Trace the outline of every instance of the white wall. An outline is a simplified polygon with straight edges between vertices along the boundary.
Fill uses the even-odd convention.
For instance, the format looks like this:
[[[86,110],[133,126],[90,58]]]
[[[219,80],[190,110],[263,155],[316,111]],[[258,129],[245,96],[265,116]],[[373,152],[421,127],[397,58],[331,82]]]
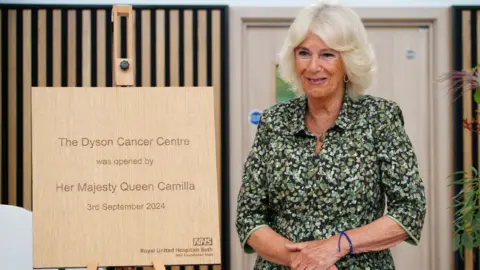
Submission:
[[[45,4],[131,4],[164,5],[219,5],[242,6],[304,6],[316,0],[82,0],[0,0],[0,3]],[[349,6],[362,7],[447,7],[453,5],[480,5],[480,0],[341,0],[341,2]]]

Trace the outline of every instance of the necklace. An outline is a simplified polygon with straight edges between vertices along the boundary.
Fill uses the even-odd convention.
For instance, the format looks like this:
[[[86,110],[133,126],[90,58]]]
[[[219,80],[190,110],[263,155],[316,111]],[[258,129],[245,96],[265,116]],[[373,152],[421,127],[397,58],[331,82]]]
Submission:
[[[317,141],[323,143],[325,138],[326,134],[327,131],[321,132],[320,133],[314,132],[314,130],[311,131],[316,135],[317,139]],[[309,114],[306,116],[310,119],[311,123],[314,123],[314,121],[313,117]],[[327,129],[328,131],[328,128]]]
[[[326,132],[321,132],[323,133],[319,133],[321,134],[317,136],[318,141],[322,143],[323,143],[325,138]]]

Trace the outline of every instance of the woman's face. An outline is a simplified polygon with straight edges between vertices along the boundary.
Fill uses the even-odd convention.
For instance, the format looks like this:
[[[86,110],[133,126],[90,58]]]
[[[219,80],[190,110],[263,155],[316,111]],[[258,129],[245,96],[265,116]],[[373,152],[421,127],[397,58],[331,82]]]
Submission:
[[[340,53],[331,49],[315,34],[309,32],[304,40],[294,51],[297,71],[301,79],[301,83],[305,94],[309,97],[318,98],[327,97],[338,93],[343,90],[344,84],[344,73],[345,75],[344,65]]]

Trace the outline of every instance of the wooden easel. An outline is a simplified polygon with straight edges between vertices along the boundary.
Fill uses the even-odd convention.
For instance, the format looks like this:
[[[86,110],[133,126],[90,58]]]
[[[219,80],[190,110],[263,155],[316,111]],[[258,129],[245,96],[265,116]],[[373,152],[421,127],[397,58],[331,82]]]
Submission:
[[[133,57],[134,53],[133,44],[133,13],[131,5],[113,5],[112,13],[113,33],[113,66],[112,70],[113,76],[113,86],[116,87],[125,86],[127,87],[134,86],[134,66]],[[120,40],[121,29],[120,24],[120,17],[127,17],[127,57],[125,58],[120,57],[120,47],[121,49]],[[156,270],[166,270],[165,265],[160,260],[152,261],[153,268]],[[98,262],[91,262],[87,264],[87,270],[98,270]],[[136,270],[135,265],[130,267],[116,267],[115,270]]]
[[[156,270],[165,270],[165,265],[161,262],[158,260],[152,262],[153,268]],[[87,264],[87,270],[97,270],[98,268],[98,263],[94,262],[91,262]],[[133,267],[129,267],[127,268],[123,268],[126,270]],[[120,268],[115,268],[118,269],[122,269]],[[132,268],[135,269],[135,267]]]

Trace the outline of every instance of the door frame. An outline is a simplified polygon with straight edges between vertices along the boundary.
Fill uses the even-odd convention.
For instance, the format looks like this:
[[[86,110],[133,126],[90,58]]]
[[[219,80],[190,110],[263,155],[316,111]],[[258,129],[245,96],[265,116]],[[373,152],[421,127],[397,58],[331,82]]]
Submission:
[[[429,129],[430,136],[428,173],[432,182],[426,192],[428,203],[427,213],[429,220],[424,231],[427,235],[422,236],[423,240],[428,242],[428,250],[421,250],[428,255],[428,269],[453,269],[453,257],[451,236],[453,212],[448,208],[454,191],[448,185],[447,176],[452,173],[452,167],[453,152],[451,147],[452,137],[451,133],[452,123],[451,113],[452,105],[447,85],[436,83],[435,79],[452,70],[451,53],[450,8],[354,8],[367,25],[396,26],[429,26],[430,61],[429,66],[429,100],[432,101],[428,109],[430,122]],[[231,245],[230,254],[230,269],[237,270],[246,269],[244,264],[246,255],[242,251],[235,228],[236,206],[236,200],[241,181],[244,160],[243,156],[246,146],[246,139],[242,135],[248,124],[248,113],[242,92],[246,81],[245,65],[246,61],[246,46],[242,46],[246,40],[247,27],[255,26],[268,27],[277,26],[282,27],[291,23],[301,7],[230,7],[229,20],[229,48],[230,74],[229,112],[230,182],[230,241]]]

